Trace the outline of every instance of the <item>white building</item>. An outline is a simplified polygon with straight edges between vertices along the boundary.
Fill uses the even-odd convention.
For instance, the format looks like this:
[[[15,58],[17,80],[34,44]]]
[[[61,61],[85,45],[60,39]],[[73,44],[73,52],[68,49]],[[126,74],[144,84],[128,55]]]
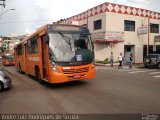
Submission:
[[[122,53],[127,59],[132,51],[133,55],[134,53],[135,62],[138,63],[142,63],[144,57],[147,53],[148,52],[150,53],[160,53],[160,43],[158,42],[154,43],[154,37],[160,34],[160,13],[148,10],[116,4],[106,2],[106,3],[99,5],[84,12],[69,18],[59,22],[62,23],[67,23],[72,24],[73,22],[82,26],[87,26],[92,34],[92,39],[94,43],[95,49],[95,59],[98,60],[103,60],[110,57],[111,50],[114,54],[114,61],[118,61],[118,57],[119,53]],[[156,44],[156,51],[154,52],[153,49],[154,44]],[[148,28],[149,25],[149,30]],[[149,47],[148,51],[147,50]]]
[[[14,46],[20,42],[21,41],[17,38],[19,37],[15,35],[12,35],[8,36],[3,36],[2,38],[3,40],[1,42],[1,47],[4,47],[2,48],[9,52],[12,53],[14,52]]]

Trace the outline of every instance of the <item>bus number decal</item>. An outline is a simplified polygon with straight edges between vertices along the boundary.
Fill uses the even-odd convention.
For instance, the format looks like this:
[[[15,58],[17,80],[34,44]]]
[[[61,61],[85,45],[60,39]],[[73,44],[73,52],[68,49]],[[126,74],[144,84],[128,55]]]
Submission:
[[[68,70],[72,68],[69,67],[63,67],[63,70]]]
[[[39,61],[39,57],[34,57],[33,56],[32,61]]]
[[[39,61],[39,57],[28,57],[28,61]]]

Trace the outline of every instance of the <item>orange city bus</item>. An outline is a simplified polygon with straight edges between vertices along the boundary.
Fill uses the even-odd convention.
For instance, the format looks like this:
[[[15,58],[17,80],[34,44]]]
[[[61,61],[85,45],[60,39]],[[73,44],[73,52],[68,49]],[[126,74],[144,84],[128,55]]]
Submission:
[[[94,59],[94,55],[93,44],[91,40],[90,33],[88,29],[87,28],[73,25],[52,24],[48,24],[40,28],[34,33],[28,37],[26,38],[14,47],[15,59],[15,65],[17,70],[21,73],[23,72],[30,75],[35,76],[36,79],[40,81],[44,80],[45,81],[49,83],[60,83],[72,81],[77,80],[93,79],[95,76],[96,72],[95,67],[93,63]]]
[[[10,65],[14,65],[14,55],[13,54],[5,53],[7,54],[3,54],[2,57],[2,64],[5,66]]]

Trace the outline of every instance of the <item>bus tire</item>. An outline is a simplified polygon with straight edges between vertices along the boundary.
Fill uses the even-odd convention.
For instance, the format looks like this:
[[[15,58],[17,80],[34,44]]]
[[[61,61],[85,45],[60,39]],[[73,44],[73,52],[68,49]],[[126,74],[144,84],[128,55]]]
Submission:
[[[148,68],[148,66],[146,65],[143,66],[146,68]]]
[[[0,92],[3,91],[4,87],[3,83],[1,81],[0,83]]]
[[[160,64],[159,62],[158,67],[160,70]]]
[[[35,78],[38,82],[42,84],[43,82],[41,79],[40,71],[38,67],[36,65],[35,70]]]

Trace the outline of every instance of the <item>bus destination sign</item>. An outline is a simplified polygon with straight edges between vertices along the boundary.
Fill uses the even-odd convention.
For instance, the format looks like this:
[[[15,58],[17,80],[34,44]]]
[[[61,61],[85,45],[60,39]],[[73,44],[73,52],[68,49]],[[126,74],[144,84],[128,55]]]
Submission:
[[[74,26],[62,26],[64,25],[60,26],[56,26],[52,25],[54,26],[48,26],[48,30],[49,32],[58,31],[80,31],[80,27]]]

